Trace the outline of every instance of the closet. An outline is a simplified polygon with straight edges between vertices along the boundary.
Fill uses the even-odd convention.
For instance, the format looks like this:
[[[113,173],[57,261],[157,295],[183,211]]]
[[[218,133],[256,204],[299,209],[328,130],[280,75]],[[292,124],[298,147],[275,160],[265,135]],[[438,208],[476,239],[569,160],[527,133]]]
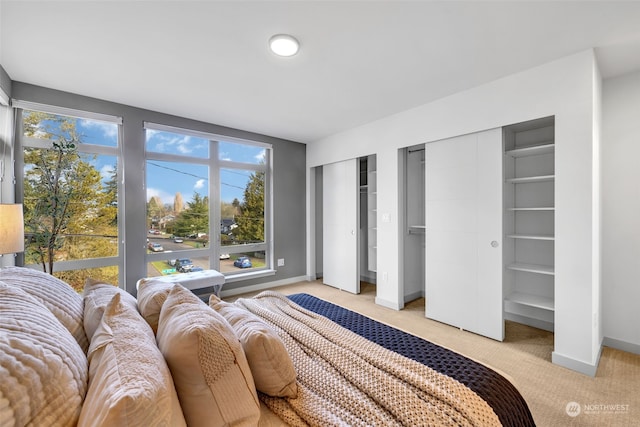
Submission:
[[[467,135],[426,143],[424,153],[424,217],[425,245],[424,264],[426,317],[499,340],[504,339],[504,319],[552,331],[554,327],[555,261],[554,245],[555,237],[555,126],[553,116]],[[420,229],[420,219],[410,217],[419,213],[411,203],[411,154],[409,148],[404,155],[407,170],[405,180],[407,229],[404,245],[405,257],[417,248],[411,239]],[[405,262],[405,287],[414,275]]]
[[[553,331],[554,319],[554,249],[555,231],[554,224],[555,204],[554,200],[555,156],[554,117],[550,117],[503,127],[504,149],[504,227],[505,243],[503,247],[504,267],[504,302],[505,318],[547,330]]]
[[[359,158],[360,170],[360,205],[359,209],[360,213],[360,280],[370,283],[376,284],[377,258],[377,182],[376,159],[375,155]]]
[[[504,338],[502,273],[502,222],[503,218],[502,131],[500,128],[427,143],[425,154],[425,204],[426,248],[425,253],[426,317],[499,340]]]
[[[315,193],[321,193],[322,204],[320,209],[322,220],[322,273],[323,283],[353,293],[360,293],[360,280],[376,284],[377,252],[377,194],[376,159],[374,155],[323,165],[321,172],[317,172],[317,176],[321,175],[322,187],[319,192],[317,188]]]
[[[403,271],[403,294],[405,303],[425,296],[425,182],[425,143],[401,149],[400,153],[401,165],[401,182],[402,188],[400,192],[404,214],[401,228],[403,232],[403,244],[400,264]]]

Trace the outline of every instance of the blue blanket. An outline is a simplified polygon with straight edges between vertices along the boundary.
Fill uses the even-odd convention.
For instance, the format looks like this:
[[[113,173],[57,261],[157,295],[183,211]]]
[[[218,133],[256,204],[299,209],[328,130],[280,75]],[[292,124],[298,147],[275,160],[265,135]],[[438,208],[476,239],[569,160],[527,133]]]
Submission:
[[[504,426],[523,427],[536,425],[524,399],[512,383],[498,373],[483,365],[457,353],[434,344],[421,338],[399,330],[349,310],[307,294],[296,294],[288,296],[292,301],[309,310],[326,317],[346,328],[388,349],[424,364],[463,383],[486,401],[492,407]]]

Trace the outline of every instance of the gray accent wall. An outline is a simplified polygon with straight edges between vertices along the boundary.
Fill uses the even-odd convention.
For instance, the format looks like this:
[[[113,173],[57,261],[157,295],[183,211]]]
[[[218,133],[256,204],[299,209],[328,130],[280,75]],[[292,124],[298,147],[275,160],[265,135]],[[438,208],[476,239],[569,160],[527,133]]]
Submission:
[[[6,95],[11,96],[12,92],[12,82],[9,76],[3,67],[0,64],[0,86]]]
[[[138,108],[19,82],[12,82],[12,97],[15,99],[122,117],[123,121],[122,129],[125,187],[124,207],[125,253],[125,285],[127,290],[135,295],[135,282],[146,275],[145,247],[146,237],[146,195],[143,187],[144,179],[145,134],[142,123],[150,122],[273,144],[273,218],[274,260],[285,258],[284,267],[273,267],[277,270],[274,276],[238,281],[225,285],[225,290],[300,277],[306,274],[305,196],[306,186],[305,164],[306,160],[306,145],[282,139]]]

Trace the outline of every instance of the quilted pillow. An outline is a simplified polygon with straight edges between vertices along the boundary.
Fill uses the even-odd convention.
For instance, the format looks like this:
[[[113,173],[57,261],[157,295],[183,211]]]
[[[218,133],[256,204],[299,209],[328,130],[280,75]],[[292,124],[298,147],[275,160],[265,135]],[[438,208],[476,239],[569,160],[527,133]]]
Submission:
[[[155,342],[155,336],[146,322],[140,315],[136,308],[125,302],[121,293],[115,293],[105,308],[103,317],[94,334],[89,351],[89,387],[79,420],[78,426],[186,426],[185,422],[169,369]]]
[[[0,282],[0,424],[22,426],[76,425],[87,388],[88,374],[87,360],[84,352],[72,335],[44,305],[19,288]]]
[[[231,324],[243,347],[257,390],[268,395],[276,397],[297,397],[296,372],[292,361],[281,339],[274,330],[258,317],[246,310],[233,304],[222,301],[216,295],[210,295],[209,305],[220,314]]]
[[[143,317],[149,324],[154,332],[157,332],[160,310],[171,290],[175,284],[158,281],[151,279],[141,279],[138,283],[138,287],[137,300],[138,308]]]
[[[84,299],[84,328],[87,338],[91,341],[95,331],[101,323],[104,311],[107,305],[111,300],[115,294],[120,294],[122,303],[130,305],[137,311],[137,303],[135,298],[127,292],[114,285],[88,278],[86,281],[83,295]]]
[[[44,305],[60,321],[76,340],[86,354],[89,344],[83,325],[83,298],[68,284],[49,274],[33,269],[22,267],[6,267],[0,269],[0,280],[10,285],[19,287]]]
[[[231,425],[236,426],[257,426],[260,415],[260,406],[251,373],[241,346],[229,324],[217,313],[182,285],[175,284],[161,310],[156,338],[158,345],[170,368],[187,423],[190,427]]]

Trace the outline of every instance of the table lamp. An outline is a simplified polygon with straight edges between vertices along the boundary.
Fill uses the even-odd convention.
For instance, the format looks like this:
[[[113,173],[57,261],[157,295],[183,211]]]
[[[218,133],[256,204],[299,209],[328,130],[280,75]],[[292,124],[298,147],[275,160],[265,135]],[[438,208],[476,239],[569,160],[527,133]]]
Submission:
[[[0,204],[0,254],[7,254],[20,252],[24,252],[24,232],[23,209],[22,204]]]

